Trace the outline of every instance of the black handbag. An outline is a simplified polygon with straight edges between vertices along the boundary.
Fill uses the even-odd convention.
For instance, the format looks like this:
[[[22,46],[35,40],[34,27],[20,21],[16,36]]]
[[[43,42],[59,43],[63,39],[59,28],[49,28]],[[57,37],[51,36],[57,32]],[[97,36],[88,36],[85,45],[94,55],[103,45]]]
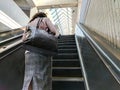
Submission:
[[[53,35],[44,30],[38,28],[41,21],[40,18],[39,20],[36,27],[28,26],[26,32],[26,38],[25,36],[26,39],[24,41],[24,45],[32,46],[43,50],[44,51],[53,53],[57,53],[57,38]]]

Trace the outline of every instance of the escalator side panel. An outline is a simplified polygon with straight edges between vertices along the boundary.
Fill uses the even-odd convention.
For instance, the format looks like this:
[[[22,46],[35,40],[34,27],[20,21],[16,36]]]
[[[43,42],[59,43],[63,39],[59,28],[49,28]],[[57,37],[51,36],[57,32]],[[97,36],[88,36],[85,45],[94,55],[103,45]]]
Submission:
[[[112,75],[102,61],[95,52],[92,48],[88,42],[84,37],[84,39],[78,38],[79,44],[79,45],[81,48],[81,50],[83,61],[87,75],[87,77],[89,85],[90,90],[118,90],[120,89],[120,85],[119,84]]]
[[[14,52],[10,54],[1,60],[3,62],[0,62],[0,90],[2,89],[3,90],[21,90],[24,76],[24,49],[20,48],[18,49]]]

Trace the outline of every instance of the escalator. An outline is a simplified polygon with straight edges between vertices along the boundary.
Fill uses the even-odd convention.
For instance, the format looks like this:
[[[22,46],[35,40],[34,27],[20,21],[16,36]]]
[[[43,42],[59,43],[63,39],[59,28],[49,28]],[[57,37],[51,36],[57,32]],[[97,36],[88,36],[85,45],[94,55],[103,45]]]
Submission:
[[[85,90],[84,84],[84,80],[81,69],[80,62],[77,51],[76,42],[75,44],[75,39],[74,35],[67,35],[65,36],[61,36],[61,37],[58,42],[58,55],[54,57],[53,58],[53,66],[52,70],[53,82],[53,90]]]
[[[120,85],[116,80],[102,61],[101,59],[95,51],[92,46],[84,36],[84,38],[78,37],[77,36],[77,40],[74,35],[62,35],[58,41],[58,55],[54,56],[52,62],[52,86],[53,90],[118,90],[120,89]],[[1,52],[0,61],[0,90],[21,90],[24,76],[24,52],[25,50],[23,49],[21,44],[19,44],[7,50],[2,53]]]

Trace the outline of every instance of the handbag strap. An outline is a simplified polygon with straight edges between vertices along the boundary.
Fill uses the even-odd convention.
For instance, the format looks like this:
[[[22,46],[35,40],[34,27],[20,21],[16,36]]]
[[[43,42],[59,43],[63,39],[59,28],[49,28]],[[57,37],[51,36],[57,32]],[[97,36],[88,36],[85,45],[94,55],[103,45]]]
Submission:
[[[39,28],[39,24],[42,22],[42,18],[40,18],[37,23],[36,29],[37,28],[38,29]]]
[[[36,29],[40,28],[39,27],[40,22],[42,22],[42,19],[40,18],[37,23]],[[26,28],[27,29],[23,32],[26,33],[30,30],[30,25],[29,27],[27,24]]]

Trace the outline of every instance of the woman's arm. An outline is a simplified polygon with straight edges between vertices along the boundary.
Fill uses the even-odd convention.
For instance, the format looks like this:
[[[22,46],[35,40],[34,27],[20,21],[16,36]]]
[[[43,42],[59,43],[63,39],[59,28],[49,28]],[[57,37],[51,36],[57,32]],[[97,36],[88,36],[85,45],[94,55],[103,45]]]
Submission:
[[[22,41],[25,41],[26,40],[26,36],[27,34],[26,33],[27,27],[23,27],[22,30],[24,31],[22,37]]]
[[[22,36],[22,41],[25,41],[26,39],[26,34],[27,36],[25,29],[24,32]]]
[[[49,18],[46,18],[46,21],[47,25],[51,32],[55,33],[55,37],[58,37],[59,35],[59,34],[52,22],[51,22]]]

